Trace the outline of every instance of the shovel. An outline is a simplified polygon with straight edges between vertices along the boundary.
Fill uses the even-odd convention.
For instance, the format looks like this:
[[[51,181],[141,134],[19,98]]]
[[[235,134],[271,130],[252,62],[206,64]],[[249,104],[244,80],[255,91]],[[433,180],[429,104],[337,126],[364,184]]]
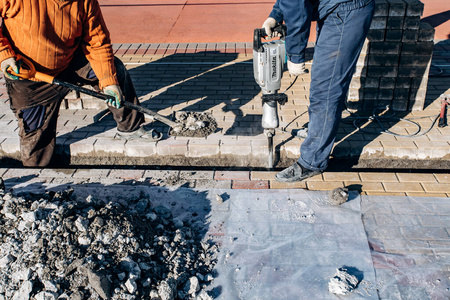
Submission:
[[[171,135],[192,136],[204,137],[215,131],[217,127],[217,123],[211,115],[206,113],[186,112],[175,114],[181,117],[176,120],[178,121],[173,121],[151,110],[127,101],[123,101],[123,106],[135,110],[153,117],[155,119],[171,127],[170,133]],[[52,76],[36,71],[34,65],[27,59],[20,55],[17,55],[15,59],[24,61],[22,65],[26,65],[28,69],[20,68],[20,74],[15,73],[10,67],[7,71],[11,74],[23,79],[34,80],[62,86],[103,100],[115,100],[113,96],[94,91],[80,86],[59,80]]]

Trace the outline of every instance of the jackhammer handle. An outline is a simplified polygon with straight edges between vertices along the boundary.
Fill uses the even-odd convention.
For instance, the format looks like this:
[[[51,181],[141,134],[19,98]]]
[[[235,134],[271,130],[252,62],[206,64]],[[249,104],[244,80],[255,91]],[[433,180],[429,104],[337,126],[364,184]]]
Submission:
[[[272,31],[280,34],[280,38],[284,38],[286,35],[287,29],[286,25],[282,24],[279,24],[275,27],[274,27]],[[258,28],[258,33],[260,38],[268,36],[268,35],[265,30],[265,28]]]
[[[253,49],[259,52],[263,49],[262,48],[261,38],[268,36],[264,28],[257,28],[254,30],[254,34]],[[282,24],[278,24],[277,26],[273,28],[273,32],[277,32],[281,35],[280,38],[284,38],[286,35],[287,29],[286,25]]]

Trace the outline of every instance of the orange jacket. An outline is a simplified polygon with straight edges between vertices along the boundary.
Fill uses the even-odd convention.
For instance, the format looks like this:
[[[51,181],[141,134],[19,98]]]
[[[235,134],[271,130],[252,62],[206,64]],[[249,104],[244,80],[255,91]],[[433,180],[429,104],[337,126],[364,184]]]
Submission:
[[[84,52],[100,82],[100,88],[113,84],[118,84],[114,63],[114,57],[109,35],[97,0],[0,0],[0,13],[3,20],[2,30],[0,34],[0,62],[19,53],[24,56],[33,63],[38,71],[54,76],[58,74],[68,66],[76,49],[81,46]]]

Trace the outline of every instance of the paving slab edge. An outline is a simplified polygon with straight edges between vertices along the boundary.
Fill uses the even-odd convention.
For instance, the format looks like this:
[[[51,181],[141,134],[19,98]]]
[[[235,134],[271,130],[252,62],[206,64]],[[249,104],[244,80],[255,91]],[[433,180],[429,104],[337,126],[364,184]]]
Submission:
[[[427,197],[439,197],[446,198],[450,197],[450,173],[414,173],[350,172],[326,172],[301,182],[293,183],[281,183],[275,180],[275,171],[237,171],[215,170],[192,170],[162,169],[152,170],[135,168],[131,169],[93,169],[71,168],[58,169],[44,168],[0,168],[0,175],[4,180],[8,188],[18,185],[34,185],[43,187],[47,184],[88,184],[96,183],[104,185],[148,185],[172,187],[202,188],[243,189],[249,190],[256,189],[303,189],[315,191],[329,191],[338,187],[346,187],[363,195]]]

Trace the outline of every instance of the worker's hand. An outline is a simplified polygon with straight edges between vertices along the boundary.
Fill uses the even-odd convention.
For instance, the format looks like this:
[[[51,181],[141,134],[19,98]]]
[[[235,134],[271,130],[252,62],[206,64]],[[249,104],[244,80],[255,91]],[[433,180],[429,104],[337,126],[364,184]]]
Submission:
[[[16,60],[14,57],[11,57],[6,59],[1,62],[0,67],[1,71],[3,72],[6,77],[12,80],[19,80],[20,78],[14,75],[10,74],[7,70],[10,66],[12,70],[12,71],[19,75],[20,69],[20,65]]]
[[[119,86],[117,85],[108,85],[110,86],[106,86],[103,90],[104,93],[108,95],[114,96],[115,99],[106,100],[107,104],[116,108],[121,108],[123,105],[123,95],[121,90]]]
[[[264,28],[267,35],[265,38],[267,40],[279,36],[279,33],[277,32],[273,32],[273,28],[275,28],[276,27],[278,23],[277,22],[274,18],[270,17],[263,22],[262,28]]]
[[[309,72],[305,68],[305,63],[294,63],[289,60],[288,59],[287,65],[289,72],[291,76],[298,76]]]

